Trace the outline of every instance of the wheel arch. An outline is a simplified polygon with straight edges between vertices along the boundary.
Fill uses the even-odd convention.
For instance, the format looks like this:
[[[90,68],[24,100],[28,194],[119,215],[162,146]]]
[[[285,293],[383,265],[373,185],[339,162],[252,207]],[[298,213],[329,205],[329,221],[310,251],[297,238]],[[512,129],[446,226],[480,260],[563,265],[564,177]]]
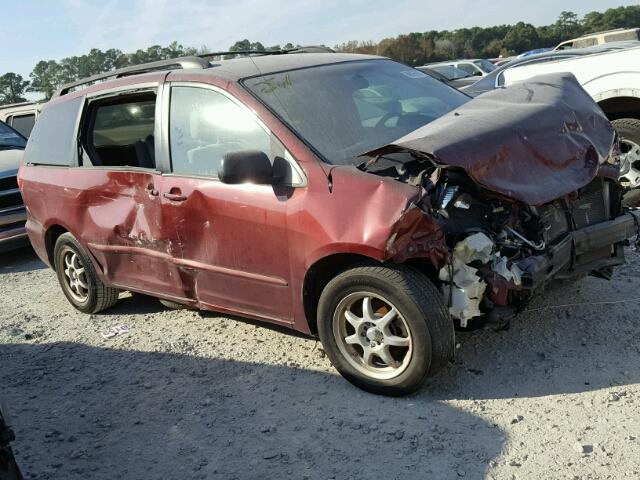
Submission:
[[[54,252],[54,249],[57,239],[62,235],[69,232],[69,230],[63,226],[57,223],[55,223],[47,227],[44,237],[47,258],[51,267],[55,270],[55,264],[53,256]]]
[[[303,306],[309,329],[312,335],[317,335],[317,309],[321,293],[328,282],[338,274],[356,265],[368,262],[371,263],[378,263],[381,261],[371,257],[357,253],[348,253],[333,253],[316,260],[307,270],[304,277],[302,292]]]
[[[607,116],[610,121],[622,118],[633,118],[640,119],[640,90],[632,89],[628,89],[623,92],[619,91],[609,92],[605,92],[596,97],[598,104]]]
[[[354,266],[368,263],[383,265],[386,261],[359,253],[340,252],[329,254],[315,261],[306,271],[302,289],[302,295],[304,311],[311,335],[317,335],[317,309],[321,293],[328,282],[342,272]],[[404,264],[410,266],[424,274],[434,285],[438,286],[438,272],[435,266],[426,258],[415,258],[407,260]]]

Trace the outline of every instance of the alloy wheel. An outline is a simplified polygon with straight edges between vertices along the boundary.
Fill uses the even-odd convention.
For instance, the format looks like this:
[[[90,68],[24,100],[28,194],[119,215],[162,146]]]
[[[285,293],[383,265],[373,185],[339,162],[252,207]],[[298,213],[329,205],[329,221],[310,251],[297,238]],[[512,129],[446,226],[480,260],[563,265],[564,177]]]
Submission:
[[[333,321],[333,331],[335,340],[340,351],[346,360],[361,373],[376,379],[389,379],[397,377],[405,371],[410,362],[413,349],[413,340],[408,324],[396,307],[382,296],[367,292],[356,292],[348,295],[340,301],[335,311]]]

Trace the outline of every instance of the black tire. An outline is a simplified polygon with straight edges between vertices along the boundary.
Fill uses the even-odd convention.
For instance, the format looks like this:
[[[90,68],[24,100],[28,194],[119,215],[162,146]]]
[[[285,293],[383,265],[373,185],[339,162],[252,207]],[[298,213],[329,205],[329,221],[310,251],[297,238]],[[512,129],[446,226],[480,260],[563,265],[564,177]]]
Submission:
[[[318,330],[324,349],[335,368],[351,383],[369,392],[392,396],[406,395],[419,389],[427,376],[432,376],[444,367],[453,357],[455,346],[455,334],[451,317],[439,291],[435,287],[422,273],[409,266],[391,265],[366,265],[354,267],[339,274],[327,284],[321,295],[318,308]],[[334,316],[341,318],[340,304],[359,292],[368,292],[388,300],[400,314],[409,331],[409,335],[412,339],[411,355],[404,370],[394,378],[382,379],[367,375],[353,366],[339,347],[334,334]]]
[[[115,305],[119,296],[119,290],[105,285],[97,275],[93,263],[84,249],[72,234],[67,232],[57,239],[54,249],[54,267],[61,287],[69,302],[79,311],[90,314],[99,312]],[[65,258],[72,252],[76,254],[78,263],[84,270],[81,275],[83,275],[83,282],[86,286],[80,295],[71,288],[66,272]]]

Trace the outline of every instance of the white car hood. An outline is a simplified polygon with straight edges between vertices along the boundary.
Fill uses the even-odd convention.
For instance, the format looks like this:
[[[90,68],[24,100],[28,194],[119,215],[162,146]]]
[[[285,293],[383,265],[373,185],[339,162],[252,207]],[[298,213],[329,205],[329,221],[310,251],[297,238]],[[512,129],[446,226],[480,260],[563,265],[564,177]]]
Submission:
[[[13,175],[17,169],[18,170],[21,164],[24,150],[18,149],[12,149],[10,150],[0,150],[0,177],[4,177],[7,172],[11,172]]]

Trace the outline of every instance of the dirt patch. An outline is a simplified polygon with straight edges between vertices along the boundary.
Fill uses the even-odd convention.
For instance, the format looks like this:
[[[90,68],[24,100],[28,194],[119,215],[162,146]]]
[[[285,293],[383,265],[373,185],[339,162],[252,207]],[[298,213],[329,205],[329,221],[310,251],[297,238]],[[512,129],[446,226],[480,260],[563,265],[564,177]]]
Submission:
[[[572,304],[561,308],[536,310],[519,316],[508,332],[479,331],[459,335],[458,359],[417,395],[399,399],[377,397],[354,388],[335,373],[316,341],[246,321],[197,312],[168,310],[149,297],[124,295],[114,309],[91,317],[74,311],[62,295],[53,272],[45,268],[28,248],[0,259],[0,396],[11,405],[17,437],[14,450],[28,478],[101,479],[244,479],[285,478],[297,479],[532,478],[634,478],[640,477],[640,302],[590,304],[640,298],[640,255],[629,251],[630,264],[618,269],[611,282],[590,278],[546,292],[529,307]],[[105,340],[101,332],[120,324],[130,329]]]

